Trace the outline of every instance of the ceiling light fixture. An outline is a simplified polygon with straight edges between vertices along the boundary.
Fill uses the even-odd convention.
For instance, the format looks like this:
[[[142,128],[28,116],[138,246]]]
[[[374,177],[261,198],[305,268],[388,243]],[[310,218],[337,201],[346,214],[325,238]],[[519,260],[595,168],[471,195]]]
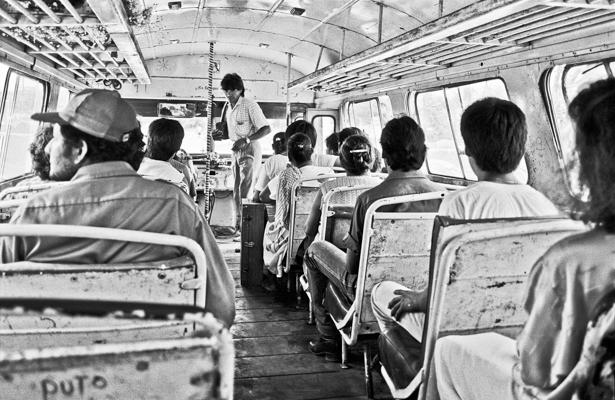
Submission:
[[[290,14],[293,15],[299,16],[303,14],[306,10],[302,8],[296,7],[294,7],[290,9]]]
[[[180,1],[171,1],[173,2],[168,2],[168,8],[171,10],[177,10],[181,9],[182,5],[182,2]]]
[[[269,44],[267,43],[259,43],[259,47],[262,48],[268,48],[269,46]]]
[[[179,42],[179,39],[171,39],[170,42],[172,44],[179,44],[180,40]]]

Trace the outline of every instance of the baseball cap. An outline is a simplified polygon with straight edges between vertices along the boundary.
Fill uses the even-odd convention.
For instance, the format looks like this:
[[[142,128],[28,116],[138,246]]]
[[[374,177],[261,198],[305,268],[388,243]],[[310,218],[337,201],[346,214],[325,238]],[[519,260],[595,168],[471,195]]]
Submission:
[[[37,113],[31,116],[33,120],[69,125],[93,136],[115,142],[125,142],[129,140],[130,132],[139,126],[134,109],[115,91],[100,89],[85,89],[74,96],[63,110],[57,112]]]

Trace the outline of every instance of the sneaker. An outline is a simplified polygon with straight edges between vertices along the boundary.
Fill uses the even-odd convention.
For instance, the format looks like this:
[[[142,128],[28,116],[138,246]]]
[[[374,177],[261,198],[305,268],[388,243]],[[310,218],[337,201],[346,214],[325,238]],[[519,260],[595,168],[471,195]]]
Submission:
[[[318,356],[334,356],[337,354],[341,354],[341,345],[339,341],[335,339],[328,339],[321,336],[318,339],[310,341],[308,347],[311,352]]]

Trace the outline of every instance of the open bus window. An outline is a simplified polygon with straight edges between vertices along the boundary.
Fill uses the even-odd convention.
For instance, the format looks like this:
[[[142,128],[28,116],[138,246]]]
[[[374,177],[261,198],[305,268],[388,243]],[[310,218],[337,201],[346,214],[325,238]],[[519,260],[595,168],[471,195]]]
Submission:
[[[428,173],[474,181],[478,179],[471,168],[468,157],[465,153],[465,147],[460,130],[460,122],[462,113],[469,105],[478,100],[487,97],[495,97],[510,100],[504,82],[498,78],[483,81],[443,88],[435,90],[409,94],[415,98],[408,101],[415,106],[414,113],[426,136],[426,144],[428,148],[426,159],[426,166]],[[522,161],[515,172],[516,176],[522,182],[527,183],[528,175],[526,163]]]
[[[382,129],[386,123],[393,117],[391,102],[388,96],[384,95],[377,98],[353,102],[350,102],[347,107],[348,116],[348,120],[351,126],[357,127],[363,130],[374,146],[381,150],[380,141],[380,137]]]
[[[615,69],[615,61],[611,62],[604,62],[572,65],[557,65],[547,72],[543,90],[553,127],[554,139],[561,165],[564,169],[569,191],[576,197],[583,200],[587,200],[588,192],[581,185],[579,179],[579,167],[575,147],[575,134],[573,126],[568,114],[568,104],[580,91],[588,87],[590,83],[613,76]]]
[[[9,179],[31,171],[31,162],[28,153],[29,146],[40,122],[30,119],[30,114],[43,111],[45,100],[45,86],[41,81],[28,77],[10,69],[0,66],[0,77],[7,77],[8,83],[2,86],[7,91],[3,94],[2,115],[0,126],[0,179]]]

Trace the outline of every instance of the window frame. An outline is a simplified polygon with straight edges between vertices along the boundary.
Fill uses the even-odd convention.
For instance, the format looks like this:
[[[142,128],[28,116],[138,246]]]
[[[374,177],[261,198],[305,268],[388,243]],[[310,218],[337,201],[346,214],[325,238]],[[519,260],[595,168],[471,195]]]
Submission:
[[[5,116],[7,109],[7,105],[6,103],[8,94],[9,84],[11,80],[12,74],[38,82],[41,84],[43,90],[41,110],[35,112],[46,112],[49,102],[49,97],[50,91],[49,82],[35,76],[25,73],[18,69],[8,66],[4,81],[0,98],[0,124],[5,120]],[[6,150],[3,143],[0,149],[0,173],[4,175],[4,171],[8,149],[8,142],[10,135],[7,131],[6,146]],[[0,180],[4,181],[5,180],[15,178],[13,177],[5,178],[4,176],[0,176]],[[39,128],[41,123],[39,121]],[[31,133],[34,135],[35,131]]]
[[[585,201],[582,187],[578,193],[572,186],[571,177],[572,170],[570,172],[567,158],[564,154],[564,150],[562,144],[561,126],[557,123],[556,112],[554,108],[554,94],[551,89],[551,81],[556,65],[544,71],[539,82],[539,86],[542,98],[546,109],[551,130],[551,135],[561,169],[563,173],[567,191],[574,198],[581,201]],[[608,58],[600,60],[567,64],[563,68],[560,79],[557,83],[560,88],[566,107],[571,103],[566,85],[566,76],[571,69],[580,66],[594,64],[604,66],[608,77],[615,77],[615,71],[610,65],[615,62],[615,58]]]
[[[478,180],[468,178],[464,164],[461,156],[465,154],[465,145],[460,149],[460,143],[458,143],[458,138],[454,131],[454,127],[450,110],[449,100],[446,94],[446,90],[488,81],[501,81],[508,100],[510,100],[510,93],[504,79],[499,76],[495,76],[484,79],[479,79],[460,82],[456,82],[446,85],[436,87],[432,87],[418,90],[408,90],[406,97],[407,112],[415,118],[418,124],[422,126],[418,109],[417,99],[420,94],[431,92],[442,91],[444,95],[444,99],[447,109],[447,115],[450,127],[450,131],[457,155],[457,159],[461,172],[464,176],[457,176],[445,175],[431,172],[429,168],[429,161],[427,156],[425,160],[424,167],[429,175],[441,177],[448,179],[459,180],[472,183]],[[525,163],[526,170],[528,170],[527,166],[526,153],[521,161]]]

